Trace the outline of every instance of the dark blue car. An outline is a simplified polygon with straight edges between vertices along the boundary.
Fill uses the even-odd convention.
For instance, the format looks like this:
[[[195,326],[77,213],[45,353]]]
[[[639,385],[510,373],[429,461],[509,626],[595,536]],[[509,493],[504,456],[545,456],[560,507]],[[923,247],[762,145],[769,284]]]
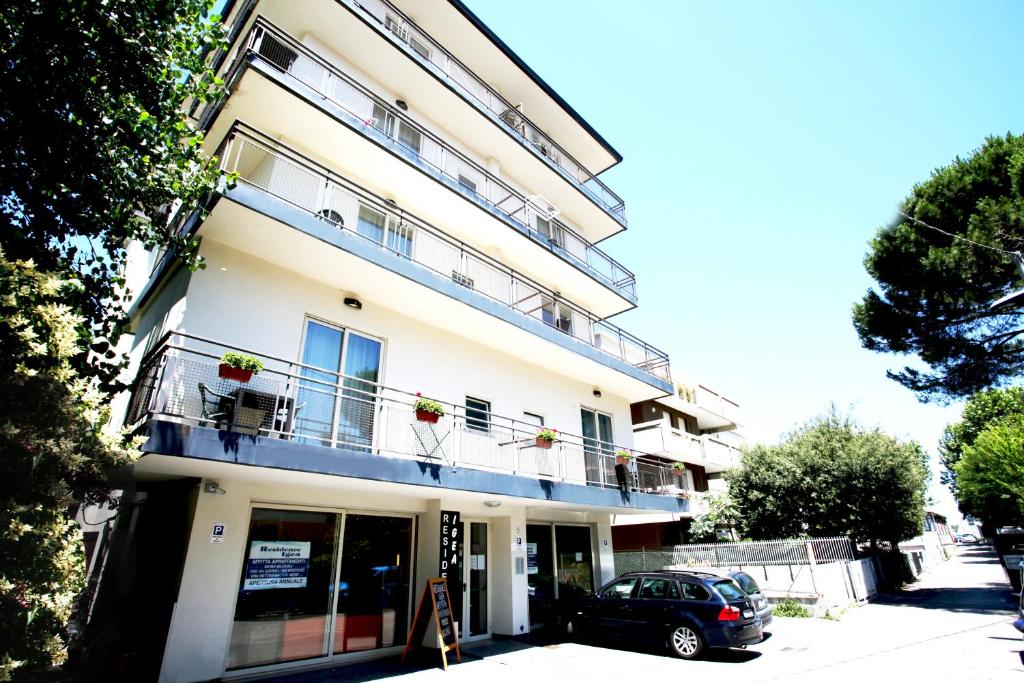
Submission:
[[[604,586],[595,594],[580,598],[565,606],[563,614],[563,628],[567,635],[588,635],[664,643],[673,655],[686,659],[695,659],[707,648],[745,647],[763,640],[762,625],[749,598],[733,580],[703,572],[659,571],[626,574]]]

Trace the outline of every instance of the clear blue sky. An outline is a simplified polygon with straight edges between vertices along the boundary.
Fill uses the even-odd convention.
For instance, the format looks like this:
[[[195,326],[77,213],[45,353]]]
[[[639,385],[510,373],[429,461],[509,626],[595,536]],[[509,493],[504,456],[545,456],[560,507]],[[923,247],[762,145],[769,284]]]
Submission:
[[[900,200],[934,168],[977,148],[987,135],[1024,132],[1024,2],[581,2],[465,0],[474,11],[624,155],[624,161],[602,178],[626,200],[630,229],[601,245],[638,275],[640,307],[614,321],[670,353],[674,370],[696,376],[742,403],[749,439],[771,441],[836,402],[863,422],[919,441],[932,453],[945,423],[959,416],[959,406],[920,405],[911,393],[884,376],[904,360],[862,350],[850,321],[850,307],[871,284],[861,263],[873,232],[891,218]]]

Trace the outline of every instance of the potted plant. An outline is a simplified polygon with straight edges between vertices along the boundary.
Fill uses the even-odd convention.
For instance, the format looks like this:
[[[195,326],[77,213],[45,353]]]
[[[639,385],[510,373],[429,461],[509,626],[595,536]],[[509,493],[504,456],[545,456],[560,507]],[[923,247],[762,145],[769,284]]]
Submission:
[[[632,453],[625,449],[619,449],[615,451],[616,462],[615,467],[616,482],[621,492],[628,492],[630,485],[630,476],[628,468],[628,464],[634,457]]]
[[[417,399],[414,405],[415,414],[418,421],[436,424],[440,417],[444,415],[444,408],[439,402],[424,398],[417,392]]]
[[[623,449],[615,450],[616,465],[628,465],[634,456],[627,450]]]
[[[557,437],[557,430],[545,428],[539,431],[536,435],[535,442],[537,448],[546,449],[550,449],[554,441]]]
[[[219,367],[219,377],[244,383],[249,381],[253,375],[257,374],[264,369],[264,364],[257,358],[233,351],[228,351],[221,356]]]
[[[672,465],[673,469],[680,473],[685,473],[686,467],[685,463],[681,462],[677,462]]]

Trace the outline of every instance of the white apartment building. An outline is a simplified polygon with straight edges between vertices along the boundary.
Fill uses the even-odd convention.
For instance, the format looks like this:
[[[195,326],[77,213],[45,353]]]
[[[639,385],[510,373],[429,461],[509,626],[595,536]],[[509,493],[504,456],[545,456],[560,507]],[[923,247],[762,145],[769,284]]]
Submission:
[[[612,519],[631,515],[692,513],[697,498],[670,447],[633,446],[650,435],[634,423],[633,408],[678,400],[667,355],[608,320],[637,305],[635,277],[596,244],[626,229],[624,202],[597,177],[622,157],[458,0],[233,0],[225,11],[231,49],[214,57],[231,94],[224,100],[192,111],[225,175],[224,189],[210,200],[206,216],[182,216],[179,228],[198,239],[207,268],[190,273],[171,255],[132,248],[132,390],[121,403],[124,425],[147,437],[143,455],[124,477],[121,512],[104,545],[89,629],[116,631],[122,669],[170,683],[270,674],[397,653],[405,643],[415,603],[427,579],[446,573],[461,640],[523,635],[552,623],[552,601],[573,591],[589,591],[614,577]],[[247,381],[223,377],[219,362],[226,351],[255,357],[265,368]],[[419,394],[443,404],[444,414],[435,424],[419,419],[413,407]],[[536,437],[544,427],[558,430],[548,449]],[[666,416],[658,429],[663,439],[679,437]],[[617,471],[616,450],[635,455]]]

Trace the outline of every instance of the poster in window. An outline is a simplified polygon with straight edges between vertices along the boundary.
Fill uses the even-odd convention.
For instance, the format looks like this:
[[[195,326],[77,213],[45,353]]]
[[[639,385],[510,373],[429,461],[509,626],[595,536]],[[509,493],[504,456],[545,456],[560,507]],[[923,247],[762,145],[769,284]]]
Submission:
[[[253,590],[300,588],[305,588],[308,575],[311,541],[252,541],[242,590]]]
[[[528,543],[526,544],[527,548],[527,575],[539,574],[539,570],[537,554],[537,543]]]

